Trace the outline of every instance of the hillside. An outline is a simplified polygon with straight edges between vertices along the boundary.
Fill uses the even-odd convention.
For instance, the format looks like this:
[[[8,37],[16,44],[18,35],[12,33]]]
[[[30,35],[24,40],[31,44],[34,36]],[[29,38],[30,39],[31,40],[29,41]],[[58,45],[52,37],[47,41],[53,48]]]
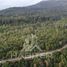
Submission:
[[[34,15],[38,14],[44,16],[42,15],[51,16],[56,16],[54,15],[61,16],[67,16],[67,1],[63,0],[52,0],[44,1],[44,0],[34,5],[25,7],[14,7],[6,9],[0,11],[0,15],[15,15],[13,16],[18,15],[25,15],[23,16],[27,15],[31,15],[29,14]]]
[[[50,0],[46,1],[42,0],[42,1],[34,5],[25,7],[14,7],[6,9],[0,11],[0,67],[67,67],[67,1],[65,0]]]
[[[36,64],[37,67],[67,67],[67,25],[66,27],[67,23],[67,19],[61,19],[63,20],[55,21],[49,21],[48,23],[48,21],[45,23],[38,23],[32,24],[34,23],[29,24],[17,25],[1,25],[0,28],[0,67],[35,67],[34,63],[35,64]],[[41,50],[41,51],[37,48],[38,49],[34,48],[33,50],[32,46],[33,48],[36,44]]]

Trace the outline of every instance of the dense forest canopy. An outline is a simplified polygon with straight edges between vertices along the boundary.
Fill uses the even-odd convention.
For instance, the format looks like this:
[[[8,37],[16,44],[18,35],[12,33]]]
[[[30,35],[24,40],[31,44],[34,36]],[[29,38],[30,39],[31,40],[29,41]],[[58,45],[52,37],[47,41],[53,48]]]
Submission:
[[[3,10],[0,11],[0,67],[13,67],[11,66],[16,67],[67,67],[67,1],[63,1],[57,0],[59,1],[53,0],[55,1],[51,0],[48,0],[50,1],[42,1],[39,3],[35,5],[26,7],[18,7],[10,8]],[[41,53],[49,53],[45,55],[40,57],[36,57],[31,59],[25,60],[22,58],[22,56],[24,57],[28,57],[29,55],[33,55],[38,54]],[[10,60],[15,58],[19,58],[21,57],[22,59],[19,61],[13,62],[13,61],[9,63],[7,59],[11,59]],[[4,62],[4,60],[7,60],[7,62]],[[36,48],[33,47],[38,47]],[[3,65],[2,63],[3,61]],[[51,53],[52,52],[54,53]]]
[[[29,40],[29,44],[26,45],[35,44],[36,44],[40,47],[42,51],[46,51],[45,52],[54,50],[59,49],[66,45],[67,43],[67,21],[66,23],[67,19],[63,19],[61,20],[54,21],[50,20],[52,21],[48,21],[42,22],[42,20],[40,24],[40,22],[38,23],[36,23],[32,24],[34,23],[27,24],[27,23],[19,25],[15,24],[15,25],[6,24],[0,25],[0,60],[4,59],[5,61],[5,59],[18,57],[20,52],[23,48],[24,47],[25,39],[29,39],[28,42]],[[39,64],[40,61],[42,61],[42,59],[47,61],[50,67],[52,67],[52,65],[54,65],[54,67],[60,67],[57,65],[60,65],[66,67],[66,64],[67,60],[66,62],[67,57],[66,59],[67,53],[65,48],[62,53],[62,51],[61,50],[58,54],[58,52],[53,54],[54,55],[50,56],[49,55],[42,58],[37,58],[38,60],[37,62],[35,57],[33,61],[32,59],[32,62],[29,63],[32,65],[35,63]],[[18,66],[23,67],[21,66],[25,67],[22,65],[26,65],[28,64],[27,61],[22,61],[21,63],[21,61],[15,64],[11,63],[7,63],[0,66],[4,66],[3,65],[7,67],[9,67],[7,66],[11,67],[12,65],[18,67]],[[32,42],[31,34],[36,35],[37,37],[35,42],[35,39],[33,39],[34,41]],[[26,52],[26,54],[29,54],[30,54],[30,52]],[[24,55],[26,55],[24,54],[23,54],[24,52],[21,54]],[[38,52],[40,51],[35,51]],[[54,64],[52,64],[53,62]],[[32,52],[33,54],[33,51]],[[62,57],[64,58],[61,58]]]

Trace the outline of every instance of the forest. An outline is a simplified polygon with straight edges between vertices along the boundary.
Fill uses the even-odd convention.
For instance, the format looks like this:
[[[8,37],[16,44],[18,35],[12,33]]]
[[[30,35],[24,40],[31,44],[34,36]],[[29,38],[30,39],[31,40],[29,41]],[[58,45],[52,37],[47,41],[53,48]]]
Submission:
[[[0,67],[67,67],[67,1],[65,0],[50,0],[44,1],[46,0],[42,0],[36,4],[30,6],[22,7],[18,7],[18,4],[16,8],[14,5],[14,7],[10,7],[5,9],[3,9],[4,6],[6,7],[5,5],[0,7],[4,10],[1,10],[0,8]],[[4,3],[4,4],[8,1],[5,0]],[[10,2],[9,4],[7,4],[9,7]],[[23,1],[27,2],[25,0]],[[35,0],[31,1],[33,2]],[[13,4],[11,5],[13,6]],[[23,3],[22,4],[23,6]]]
[[[67,46],[67,18],[60,18],[52,17],[54,18],[48,17],[38,17],[40,16],[34,17],[35,16],[30,17],[26,18],[28,17],[18,16],[19,17],[14,16],[14,17],[12,16],[8,17],[10,16],[5,17],[7,16],[0,16],[0,67],[67,67],[67,48],[66,48]],[[22,58],[20,61],[10,62],[1,63],[2,59],[3,60],[11,59],[24,56],[25,57],[31,55],[33,55],[41,53],[50,52],[48,51],[52,52],[50,51],[55,51],[56,52],[54,52],[50,54],[49,53],[43,56],[37,57],[32,58],[34,59],[29,59],[27,60],[26,58],[26,60]],[[32,48],[34,49],[31,48],[35,46],[36,45],[42,50],[40,50],[36,48]],[[25,48],[25,47],[29,47],[30,48]],[[66,46],[65,48],[62,47]],[[58,51],[56,51],[54,50],[56,50]],[[59,52],[58,50],[59,49]]]

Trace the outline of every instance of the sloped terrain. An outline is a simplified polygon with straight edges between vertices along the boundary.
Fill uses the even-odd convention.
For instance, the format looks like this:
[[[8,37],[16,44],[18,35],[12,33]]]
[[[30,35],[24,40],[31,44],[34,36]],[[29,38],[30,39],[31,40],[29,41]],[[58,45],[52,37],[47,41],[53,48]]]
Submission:
[[[15,15],[13,16],[18,15],[27,15],[31,14],[34,15],[40,13],[38,14],[49,16],[53,16],[57,15],[62,16],[67,15],[67,1],[63,0],[62,1],[60,0],[49,0],[47,1],[42,1],[34,5],[26,7],[14,7],[10,8],[0,11],[0,15],[13,15],[11,16]]]

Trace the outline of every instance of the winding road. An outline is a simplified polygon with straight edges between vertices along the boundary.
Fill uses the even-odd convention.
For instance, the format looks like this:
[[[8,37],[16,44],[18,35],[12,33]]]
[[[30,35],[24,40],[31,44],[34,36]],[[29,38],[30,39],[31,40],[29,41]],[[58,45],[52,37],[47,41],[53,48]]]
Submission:
[[[40,53],[38,53],[34,55],[32,55],[25,57],[22,56],[22,57],[13,58],[4,60],[1,60],[0,63],[1,64],[8,62],[16,62],[22,60],[22,59],[27,60],[32,59],[37,57],[41,57],[45,56],[49,54],[54,54],[52,53],[58,52],[66,48],[67,48],[67,43],[66,45],[59,49],[58,49],[51,51]]]

